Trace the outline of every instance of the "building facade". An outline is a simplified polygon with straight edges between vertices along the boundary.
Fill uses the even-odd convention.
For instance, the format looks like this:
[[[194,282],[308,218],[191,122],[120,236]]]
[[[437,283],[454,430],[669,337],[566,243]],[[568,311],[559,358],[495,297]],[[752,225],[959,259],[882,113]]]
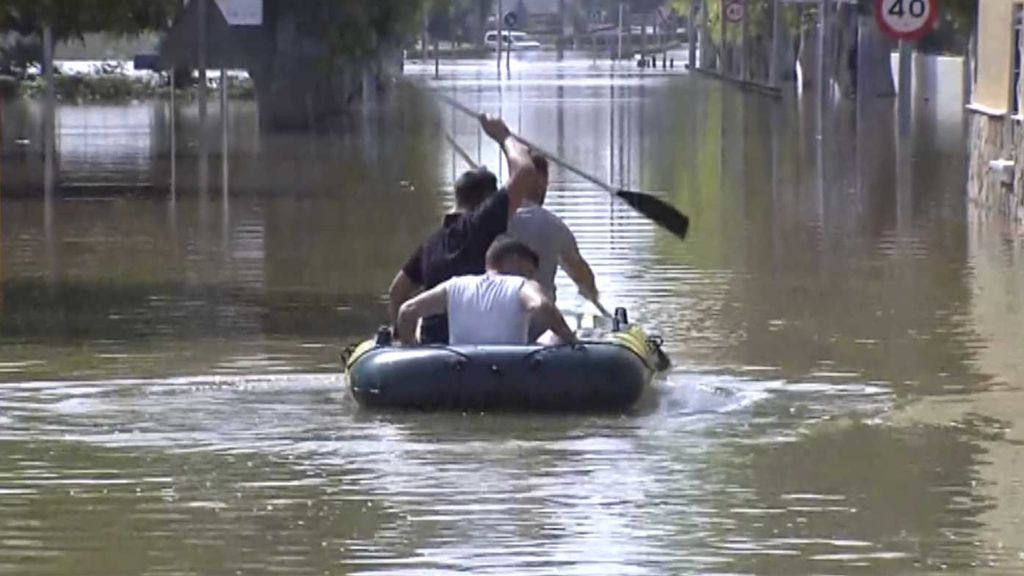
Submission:
[[[973,87],[969,112],[970,131],[969,138],[970,152],[968,194],[971,202],[987,210],[1005,214],[1019,225],[1019,230],[1024,230],[1024,87],[1021,76],[1024,47],[1022,28],[1023,0],[982,0],[979,4],[976,57],[973,72]]]

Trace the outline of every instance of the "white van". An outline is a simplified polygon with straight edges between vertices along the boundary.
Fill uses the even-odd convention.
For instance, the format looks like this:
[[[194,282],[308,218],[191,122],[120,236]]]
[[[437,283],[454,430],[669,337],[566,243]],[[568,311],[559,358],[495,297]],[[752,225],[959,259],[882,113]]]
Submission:
[[[542,48],[541,44],[531,38],[524,32],[502,30],[501,34],[503,41],[503,50],[518,51],[525,51],[538,50]],[[484,44],[492,50],[496,50],[498,34],[496,31],[490,31],[485,34]]]

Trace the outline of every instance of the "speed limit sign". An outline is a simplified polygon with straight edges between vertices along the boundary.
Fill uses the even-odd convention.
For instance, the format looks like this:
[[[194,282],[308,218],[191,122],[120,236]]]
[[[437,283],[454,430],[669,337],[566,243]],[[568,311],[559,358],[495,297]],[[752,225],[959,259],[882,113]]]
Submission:
[[[892,38],[899,40],[916,40],[928,33],[934,26],[939,14],[938,0],[876,0],[875,12],[878,23],[883,32]]]
[[[745,16],[745,6],[742,0],[733,0],[725,6],[725,17],[729,22],[736,23],[741,22]]]

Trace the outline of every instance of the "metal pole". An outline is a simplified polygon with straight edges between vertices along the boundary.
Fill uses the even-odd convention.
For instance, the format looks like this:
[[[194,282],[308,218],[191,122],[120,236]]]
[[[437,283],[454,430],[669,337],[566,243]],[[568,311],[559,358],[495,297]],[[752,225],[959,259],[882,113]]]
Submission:
[[[779,88],[781,84],[782,54],[781,54],[783,30],[782,12],[783,6],[780,0],[772,0],[772,44],[770,60],[770,77],[769,82],[772,87]]]
[[[439,78],[440,59],[439,44],[439,38],[433,38],[433,45],[435,64],[434,70],[434,74],[435,80]]]
[[[726,60],[727,38],[727,31],[725,15],[726,1],[728,0],[720,0],[720,7],[719,21],[720,29],[720,38],[718,59],[719,67],[719,72],[723,75],[727,75]]]
[[[899,137],[904,137],[909,134],[912,90],[912,71],[913,45],[908,41],[900,41],[899,46],[898,111]]]
[[[617,60],[622,60],[623,54],[623,36],[624,14],[624,6],[620,1],[618,15],[618,37]]]
[[[566,15],[565,4],[566,0],[559,0],[559,29],[558,38],[559,38],[557,51],[558,55],[558,60],[560,61],[564,58],[565,40],[565,33]]]
[[[429,15],[428,10],[424,9],[421,34],[421,59],[424,65],[427,63],[429,56],[428,48],[429,42],[428,38],[429,36]]]
[[[646,65],[646,60],[648,49],[648,41],[647,32],[648,16],[644,15],[642,19],[641,42],[641,58],[645,60],[645,67]]]
[[[51,26],[46,24],[43,31],[43,56],[46,80],[46,96],[44,126],[44,228],[45,248],[48,276],[51,282],[55,281],[57,276],[57,266],[56,243],[54,232],[54,200],[56,180],[56,164],[55,153],[56,149],[54,65],[54,39]]]
[[[819,0],[818,7],[818,30],[817,47],[818,67],[819,98],[823,100],[826,96],[828,81],[826,77],[826,46],[828,0]]]
[[[740,62],[740,79],[744,81],[749,80],[749,67],[748,58],[749,36],[749,28],[748,23],[750,15],[749,10],[749,3],[745,0],[737,0],[744,6],[744,15],[741,22]]]
[[[632,14],[631,5],[628,3],[623,3],[625,14],[625,21],[626,29],[624,37],[625,39],[625,54],[631,57],[633,53],[632,32]]]
[[[221,145],[222,167],[222,194],[225,205],[225,212],[226,214],[229,189],[229,114],[228,91],[228,81],[226,69],[222,67],[220,71],[220,104],[221,126]]]
[[[46,97],[44,109],[44,133],[43,137],[44,149],[44,192],[47,206],[52,199],[53,188],[55,183],[54,172],[55,150],[56,146],[55,109],[56,104],[55,97],[54,62],[54,39],[51,25],[45,25],[43,31],[43,63],[45,70]]]
[[[170,71],[170,162],[170,167],[171,173],[170,177],[171,199],[172,203],[176,201],[176,78],[175,69],[172,67]]]
[[[503,9],[503,0],[498,0],[498,6],[495,21],[496,19],[496,25],[497,35],[496,39],[497,49],[497,67],[500,77],[501,70],[503,39],[503,23],[502,19]]]
[[[3,308],[3,246],[2,223],[2,172],[3,146],[3,107],[0,105],[0,312]]]
[[[701,19],[700,42],[699,67],[703,69],[708,68],[710,51],[710,41],[709,37],[710,31],[710,17],[709,12],[710,0],[701,0]]]
[[[697,67],[696,36],[695,16],[699,5],[695,2],[691,4],[687,26],[688,58],[688,64],[691,71]],[[671,30],[669,36],[671,39]]]
[[[54,40],[51,26],[46,25],[43,30],[43,41],[45,77],[47,106],[52,106],[55,100],[54,69]]]
[[[205,127],[208,112],[207,77],[207,31],[208,27],[207,18],[207,0],[198,0],[198,6],[197,10],[198,20],[198,31],[197,35],[198,47],[198,73],[199,77],[198,90],[199,118],[201,131]]]

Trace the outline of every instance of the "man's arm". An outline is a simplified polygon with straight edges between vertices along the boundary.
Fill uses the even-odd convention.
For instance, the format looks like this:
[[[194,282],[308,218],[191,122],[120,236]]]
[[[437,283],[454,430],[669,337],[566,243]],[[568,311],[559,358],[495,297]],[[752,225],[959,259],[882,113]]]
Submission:
[[[560,256],[560,263],[567,274],[574,282],[583,296],[588,300],[596,303],[599,298],[599,293],[597,289],[595,277],[592,269],[588,262],[583,258],[577,247],[574,243],[571,247],[566,249]]]
[[[509,220],[522,204],[523,200],[534,187],[538,185],[539,180],[531,158],[529,148],[514,138],[504,121],[499,118],[492,118],[485,115],[480,118],[483,130],[501,147],[508,161],[509,177],[505,185],[509,195]]]
[[[397,318],[398,334],[402,345],[411,345],[416,343],[415,333],[416,329],[416,323],[423,317],[447,313],[447,282],[442,284],[417,296],[401,305]]]
[[[538,318],[542,326],[551,330],[564,344],[576,344],[577,340],[575,335],[556,306],[547,296],[541,286],[534,281],[526,281],[520,291],[521,300],[531,317]]]
[[[389,288],[389,314],[392,326],[397,328],[398,313],[401,306],[407,301],[419,290],[420,286],[410,278],[404,270],[400,270],[396,275]]]

